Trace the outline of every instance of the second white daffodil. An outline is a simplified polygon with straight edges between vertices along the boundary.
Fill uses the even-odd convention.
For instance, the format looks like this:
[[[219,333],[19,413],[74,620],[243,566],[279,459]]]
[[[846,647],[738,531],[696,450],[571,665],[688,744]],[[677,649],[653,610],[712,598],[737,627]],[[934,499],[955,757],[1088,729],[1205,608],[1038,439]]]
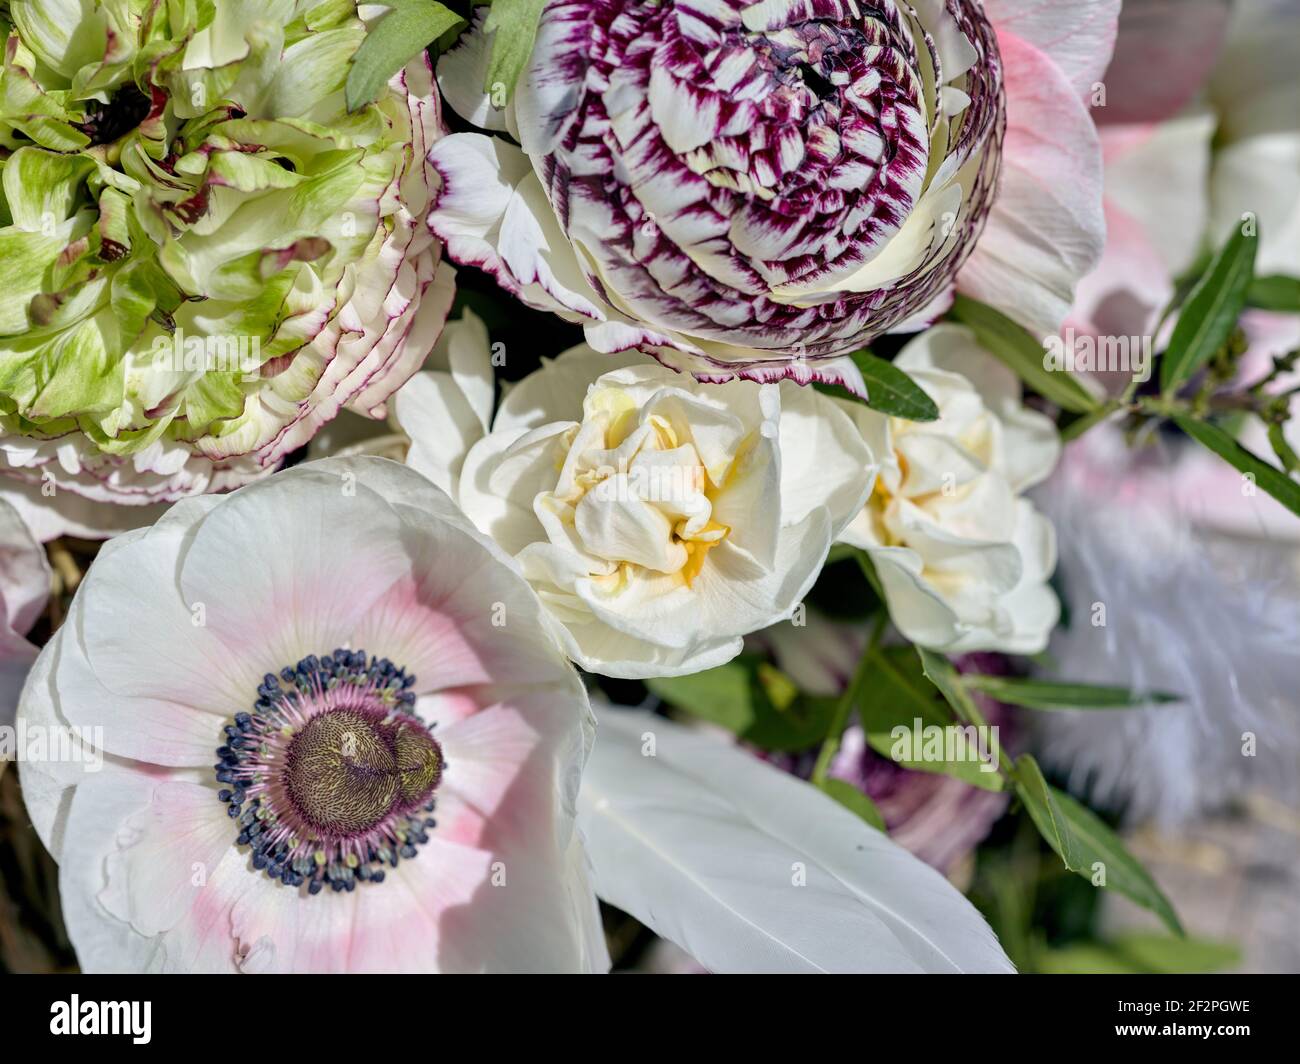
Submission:
[[[946,652],[989,650],[1028,655],[1043,650],[1059,616],[1059,603],[1048,582],[1057,558],[1054,528],[1022,493],[1048,476],[1060,455],[1060,439],[1051,419],[1023,405],[1020,386],[1012,372],[979,346],[973,334],[963,327],[941,324],[913,339],[894,361],[934,399],[941,415],[931,423],[884,417],[857,404],[844,404],[853,413],[881,466],[871,501],[844,533],[841,539],[868,552],[878,573],[894,624],[911,642]]]

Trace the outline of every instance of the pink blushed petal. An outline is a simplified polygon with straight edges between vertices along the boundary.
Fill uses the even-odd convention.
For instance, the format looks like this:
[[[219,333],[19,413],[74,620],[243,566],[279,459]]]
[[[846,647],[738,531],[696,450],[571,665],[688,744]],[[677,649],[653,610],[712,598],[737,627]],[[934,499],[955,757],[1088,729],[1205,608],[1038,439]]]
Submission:
[[[1114,53],[1105,75],[1106,105],[1094,111],[1094,117],[1102,126],[1118,123],[1159,123],[1170,119],[1190,105],[1212,74],[1223,45],[1231,9],[1230,0],[1125,0],[1120,15]]]
[[[1105,228],[1102,206],[1102,159],[1097,133],[1089,114],[1052,62],[1031,44],[1007,34],[999,34],[1008,103],[1008,127],[1004,141],[1000,189],[979,242],[957,278],[959,291],[1000,308],[1039,336],[1056,332],[1069,311],[1076,283],[1096,266],[1104,246]]]
[[[83,971],[234,971],[234,940],[231,936],[229,912],[235,898],[253,882],[232,845],[231,826],[212,790],[186,774],[169,773],[154,766],[138,766],[91,778],[76,789],[68,811],[60,881],[64,915]]]
[[[482,650],[461,626],[473,625],[473,615],[460,616],[446,586],[430,589],[430,583],[443,583],[434,569],[426,569],[418,576],[404,577],[375,602],[355,630],[356,644],[390,658],[415,675],[419,691],[487,682],[491,675]],[[462,559],[454,574],[455,581],[472,581],[482,577],[484,568],[494,564],[485,553],[476,559]],[[479,604],[481,610],[489,609],[487,602]],[[443,571],[442,578],[453,574]]]
[[[490,821],[501,831],[507,813],[512,821],[511,830],[525,838],[537,822],[537,810],[530,810],[530,796],[522,795],[519,806],[508,811],[503,806],[522,769],[540,745],[540,735],[517,710],[507,705],[496,705],[436,732],[448,763],[437,797],[438,836],[467,845],[480,845]]]
[[[254,872],[246,855],[239,854],[232,848],[209,875],[206,884],[196,895],[183,920],[161,937],[166,970],[181,973],[232,973],[238,970],[238,944],[232,932],[232,911],[237,902],[245,896],[254,893],[263,885],[273,886]]]
[[[479,712],[484,706],[472,689],[441,691],[418,696],[415,708],[417,715],[431,727],[445,727]]]
[[[447,894],[447,871],[433,863],[441,857],[449,871],[458,867],[479,868],[486,858],[486,872],[468,902],[450,905],[425,902],[426,911],[433,910],[438,920],[437,969],[448,972],[517,973],[566,973],[592,970],[591,918],[590,907],[594,898],[584,876],[576,876],[567,850],[530,853],[515,851],[481,851],[448,843],[436,851],[431,842],[426,864],[423,853],[404,870],[413,899],[426,899]]]
[[[1157,317],[1172,295],[1173,285],[1161,257],[1149,239],[1144,226],[1119,208],[1108,204],[1105,213],[1107,229],[1106,249],[1097,267],[1078,284],[1075,305],[1067,324],[1094,335],[1119,336],[1145,336],[1155,324]]]
[[[544,638],[538,638],[541,623],[536,602],[516,576],[470,532],[445,524],[417,523],[416,511],[412,511],[408,548],[411,554],[410,570],[369,606],[352,631],[356,644],[385,655],[417,676],[416,693],[477,684],[543,682],[560,677],[565,669],[558,654]]]
[[[283,973],[399,972],[422,973],[455,970],[446,966],[441,946],[443,922],[447,913],[469,905],[488,880],[492,857],[488,853],[434,838],[421,847],[419,855],[390,870],[383,884],[340,893],[329,891],[307,900],[268,881],[243,897],[232,909],[232,927],[247,969]]]

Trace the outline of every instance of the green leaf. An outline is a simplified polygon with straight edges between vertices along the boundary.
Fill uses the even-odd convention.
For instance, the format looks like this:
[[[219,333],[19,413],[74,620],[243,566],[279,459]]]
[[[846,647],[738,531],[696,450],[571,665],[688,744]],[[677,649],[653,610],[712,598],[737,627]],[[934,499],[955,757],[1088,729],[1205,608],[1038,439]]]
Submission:
[[[1232,944],[1192,938],[1182,938],[1150,933],[1121,935],[1108,942],[1087,942],[1045,951],[1038,958],[1038,971],[1047,974],[1195,974],[1215,972],[1235,965],[1240,959],[1240,950]]]
[[[882,832],[886,831],[884,819],[875,803],[859,789],[842,780],[831,778],[825,780],[819,785],[821,790],[854,813],[871,826]]]
[[[1057,792],[1047,784],[1037,763],[1032,756],[1025,754],[1016,760],[1015,784],[1017,793],[1043,837],[1071,871],[1078,871],[1082,866],[1082,852],[1075,840],[1065,815],[1057,799]]]
[[[1289,313],[1300,313],[1300,278],[1281,275],[1270,275],[1256,278],[1250,283],[1245,300],[1249,306],[1269,311]]]
[[[1253,477],[1254,483],[1294,513],[1300,516],[1300,484],[1244,447],[1221,428],[1187,415],[1173,414],[1172,419],[1184,432],[1242,472]]]
[[[1048,369],[1046,365],[1047,351],[1028,331],[992,307],[958,294],[954,302],[951,313],[953,318],[971,329],[982,346],[1009,367],[1028,386],[1063,409],[1073,413],[1084,414],[1095,409],[1100,403],[1073,374],[1064,369]]]
[[[1116,834],[1095,814],[1066,794],[1047,784],[1037,763],[1029,754],[1016,759],[1015,779],[1017,792],[1042,836],[1062,859],[1066,868],[1097,885],[1115,889],[1140,905],[1154,912],[1174,933],[1182,935],[1183,931],[1173,907],[1146,870],[1127,850]],[[1096,883],[1097,875],[1105,875],[1104,883]]]
[[[655,678],[645,681],[651,691],[672,705],[699,718],[716,724],[764,750],[791,752],[807,749],[824,738],[835,706],[835,699],[801,695],[790,679],[755,655],[743,655],[725,665],[688,676]]]
[[[512,94],[516,83],[530,56],[545,0],[493,0],[484,28],[485,32],[492,34],[491,53],[484,85],[484,90],[495,93],[499,86],[507,100]]]
[[[978,689],[999,702],[1042,710],[1069,709],[1128,709],[1155,703],[1179,702],[1180,696],[1164,692],[1143,692],[1121,687],[1092,685],[1031,679],[970,674],[963,677],[963,682],[969,687]]]
[[[1193,289],[1182,309],[1161,362],[1161,391],[1171,396],[1205,364],[1228,339],[1242,312],[1253,273],[1258,237],[1253,233],[1248,236],[1240,225],[1214,259]]]
[[[876,356],[865,350],[859,350],[850,356],[862,374],[867,387],[867,406],[884,414],[921,422],[937,420],[940,412],[932,398],[908,375],[891,362]]]
[[[999,772],[987,770],[988,762],[979,759],[979,733],[969,731],[974,719],[955,707],[957,718],[945,708],[948,693],[934,681],[910,647],[878,648],[871,657],[871,668],[859,694],[857,709],[869,745],[878,753],[905,768],[949,775],[982,789],[1000,791],[1005,788]],[[927,749],[923,742],[919,751],[915,747],[922,738],[915,735],[916,722],[919,718],[922,728],[960,728],[964,749],[952,748],[953,757],[948,759],[946,742],[943,757],[935,756],[939,751]],[[903,756],[907,748],[895,739],[894,729],[902,726],[911,733],[912,757]],[[951,669],[946,660],[939,656],[938,660]],[[954,744],[959,735],[953,732]]]
[[[353,112],[377,99],[391,77],[435,40],[452,30],[464,26],[465,21],[440,3],[429,0],[393,0],[390,11],[372,27],[353,58],[345,86],[345,102],[349,111]]]

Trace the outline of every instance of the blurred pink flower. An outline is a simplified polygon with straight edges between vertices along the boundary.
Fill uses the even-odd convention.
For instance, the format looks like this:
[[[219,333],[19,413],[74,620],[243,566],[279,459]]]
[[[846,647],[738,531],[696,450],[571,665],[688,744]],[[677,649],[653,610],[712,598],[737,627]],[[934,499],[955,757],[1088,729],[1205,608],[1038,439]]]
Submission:
[[[1300,9],[1289,0],[1259,0],[1231,5],[1224,0],[1131,0],[1123,9],[1114,60],[1106,74],[1107,104],[1095,109],[1105,161],[1106,247],[1099,266],[1081,282],[1067,327],[1098,337],[1151,337],[1180,277],[1208,250],[1218,247],[1249,212],[1259,222],[1258,274],[1300,275],[1300,71],[1294,61]],[[1184,441],[1168,441],[1155,452],[1130,457],[1112,426],[1102,426],[1070,449],[1065,460],[1083,468],[1082,485],[1159,501],[1204,526],[1238,534],[1300,538],[1300,522],[1263,492],[1244,487],[1241,475],[1219,459]],[[1241,365],[1242,381],[1258,379],[1273,357],[1300,346],[1300,315],[1249,310],[1241,321],[1250,348]],[[1271,454],[1263,428],[1252,420],[1240,440],[1258,454]],[[1300,446],[1300,424],[1292,420],[1287,437]],[[1153,342],[1167,340],[1171,322]],[[1116,468],[1127,468],[1128,478],[1115,478]],[[1127,374],[1109,380],[1117,388]],[[1288,388],[1300,378],[1278,382]]]

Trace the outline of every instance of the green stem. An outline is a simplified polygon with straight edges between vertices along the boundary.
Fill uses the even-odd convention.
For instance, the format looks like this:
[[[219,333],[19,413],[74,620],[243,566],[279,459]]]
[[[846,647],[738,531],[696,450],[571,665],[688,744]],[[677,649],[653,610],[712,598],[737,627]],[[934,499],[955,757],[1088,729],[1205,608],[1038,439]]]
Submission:
[[[842,735],[857,701],[859,691],[869,670],[871,662],[887,621],[887,614],[882,607],[874,623],[868,643],[860,658],[850,683],[842,693],[836,706],[827,735],[824,740],[812,773],[811,782],[819,787],[825,782],[831,764],[840,746]]]
[[[1081,416],[1072,421],[1061,430],[1061,437],[1063,442],[1069,442],[1107,419],[1121,408],[1123,404],[1117,401],[1108,401],[1089,413]]]
[[[953,708],[963,723],[974,725],[987,733],[989,726],[972,693],[971,687],[962,676],[957,675],[957,685],[961,692],[960,707],[954,703]],[[1014,778],[1016,767],[999,742],[998,747],[999,767],[1004,778],[1010,780]]]
[[[854,548],[854,556],[861,571],[884,608],[886,603],[884,591],[869,555],[864,549]]]

